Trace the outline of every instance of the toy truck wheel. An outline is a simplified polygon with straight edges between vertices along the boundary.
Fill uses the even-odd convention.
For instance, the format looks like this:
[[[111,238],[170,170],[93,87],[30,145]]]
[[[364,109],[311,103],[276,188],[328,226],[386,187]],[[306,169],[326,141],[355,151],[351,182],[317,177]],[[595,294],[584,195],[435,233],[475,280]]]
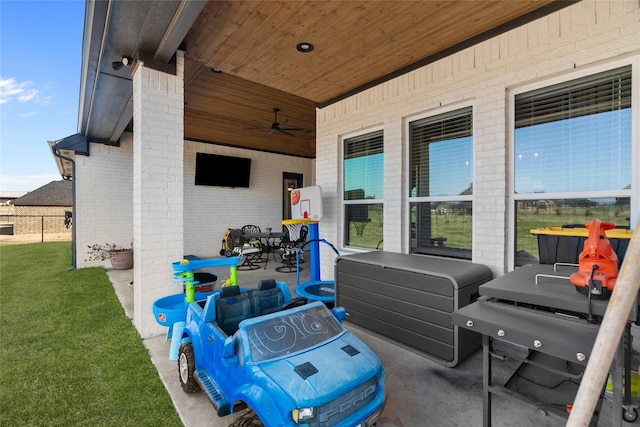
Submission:
[[[194,377],[195,365],[195,360],[192,343],[188,342],[182,344],[179,349],[178,364],[178,368],[181,386],[186,393],[193,393],[199,391],[200,387]]]
[[[260,420],[256,413],[253,410],[249,409],[248,410],[231,423],[228,427],[264,427],[264,424]]]

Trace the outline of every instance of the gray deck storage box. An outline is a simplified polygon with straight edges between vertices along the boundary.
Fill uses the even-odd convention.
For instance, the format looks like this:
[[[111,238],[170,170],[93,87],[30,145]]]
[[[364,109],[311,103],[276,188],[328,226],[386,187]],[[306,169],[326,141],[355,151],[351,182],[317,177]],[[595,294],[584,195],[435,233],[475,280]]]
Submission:
[[[431,256],[411,255],[380,251],[341,256],[336,259],[335,271],[336,305],[346,308],[348,315],[346,320],[410,348],[448,367],[454,366],[481,346],[481,336],[452,324],[451,315],[455,310],[477,300],[479,286],[493,278],[492,272],[487,266],[466,261]]]

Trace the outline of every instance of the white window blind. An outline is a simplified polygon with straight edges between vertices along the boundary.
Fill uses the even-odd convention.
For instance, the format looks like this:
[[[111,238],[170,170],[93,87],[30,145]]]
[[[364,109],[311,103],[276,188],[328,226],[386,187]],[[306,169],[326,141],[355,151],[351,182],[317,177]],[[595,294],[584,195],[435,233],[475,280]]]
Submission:
[[[613,70],[597,74],[521,94],[515,97],[515,127],[519,128],[610,111],[614,111],[631,107],[631,65]]]
[[[460,109],[435,116],[415,121],[410,123],[410,162],[411,168],[410,187],[413,197],[443,196],[459,195],[466,191],[471,192],[472,162],[472,107]]]
[[[383,131],[381,130],[344,140],[343,171],[344,236],[343,245],[348,246],[375,249],[383,249],[382,237],[383,233],[383,212],[384,170]]]
[[[621,190],[631,184],[631,67],[627,66],[516,95],[515,100],[515,155],[514,162],[516,194],[579,192]]]

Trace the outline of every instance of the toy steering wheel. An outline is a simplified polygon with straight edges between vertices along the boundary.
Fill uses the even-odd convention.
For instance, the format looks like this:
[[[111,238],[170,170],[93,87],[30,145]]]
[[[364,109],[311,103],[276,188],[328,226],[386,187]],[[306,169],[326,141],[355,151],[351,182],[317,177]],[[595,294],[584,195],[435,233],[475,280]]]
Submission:
[[[286,310],[297,307],[303,306],[303,305],[307,304],[307,298],[305,297],[298,297],[292,299],[286,303],[282,306],[281,310]]]

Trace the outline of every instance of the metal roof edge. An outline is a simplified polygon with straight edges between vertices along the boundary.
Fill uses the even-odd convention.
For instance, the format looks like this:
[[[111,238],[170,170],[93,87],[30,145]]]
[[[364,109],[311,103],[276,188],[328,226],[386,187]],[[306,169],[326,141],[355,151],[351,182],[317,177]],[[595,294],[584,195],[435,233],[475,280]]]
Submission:
[[[99,74],[100,64],[102,60],[102,53],[108,27],[108,19],[112,3],[110,0],[106,1],[86,0],[86,4],[83,35],[79,101],[78,110],[78,120],[77,131],[85,134],[89,127],[89,123],[95,88]]]

